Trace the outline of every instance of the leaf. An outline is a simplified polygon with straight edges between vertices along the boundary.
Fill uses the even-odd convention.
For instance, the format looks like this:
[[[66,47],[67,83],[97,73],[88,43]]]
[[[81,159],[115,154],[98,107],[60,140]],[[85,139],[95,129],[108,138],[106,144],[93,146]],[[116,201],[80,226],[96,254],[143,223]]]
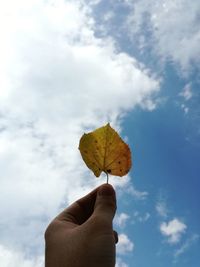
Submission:
[[[94,131],[83,135],[80,140],[79,147],[80,152],[84,161],[90,170],[91,169],[96,177],[99,177],[102,171],[108,175],[109,174],[117,176],[122,176],[126,175],[129,171],[131,167],[131,152],[128,145],[123,141],[115,130],[111,127],[109,123],[107,125],[97,129]]]

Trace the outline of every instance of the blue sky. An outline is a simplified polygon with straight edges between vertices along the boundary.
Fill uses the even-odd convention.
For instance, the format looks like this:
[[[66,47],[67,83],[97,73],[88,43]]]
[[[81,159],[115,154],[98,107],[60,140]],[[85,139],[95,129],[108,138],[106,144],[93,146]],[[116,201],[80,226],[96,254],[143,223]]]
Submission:
[[[118,209],[113,225],[119,234],[119,242],[117,246],[117,267],[175,266],[188,267],[197,267],[200,263],[200,217],[199,206],[200,116],[199,71],[200,55],[199,42],[200,38],[199,21],[200,5],[198,1],[182,0],[157,1],[137,0],[73,0],[41,1],[9,0],[0,2],[0,30],[1,34],[0,53],[0,170],[0,257],[1,267],[19,266],[28,267],[42,267],[44,260],[44,246],[43,233],[49,222],[66,206],[105,181],[104,175],[97,180],[85,166],[78,151],[79,140],[83,133],[102,126],[109,121],[129,143],[133,156],[133,168],[125,178],[110,177],[110,183],[117,189]]]

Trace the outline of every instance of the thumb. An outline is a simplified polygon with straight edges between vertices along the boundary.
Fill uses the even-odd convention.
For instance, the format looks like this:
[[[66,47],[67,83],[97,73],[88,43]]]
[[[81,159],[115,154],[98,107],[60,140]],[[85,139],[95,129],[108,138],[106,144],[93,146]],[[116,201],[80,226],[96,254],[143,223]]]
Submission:
[[[93,216],[94,216],[105,222],[110,223],[108,224],[112,223],[112,221],[116,211],[116,197],[115,192],[113,188],[110,184],[104,184],[98,188],[96,200],[94,208]]]

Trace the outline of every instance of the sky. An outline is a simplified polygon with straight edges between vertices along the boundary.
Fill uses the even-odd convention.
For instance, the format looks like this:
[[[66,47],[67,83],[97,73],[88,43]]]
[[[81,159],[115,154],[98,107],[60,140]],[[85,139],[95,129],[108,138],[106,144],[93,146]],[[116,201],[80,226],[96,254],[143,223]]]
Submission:
[[[200,213],[199,209],[200,197],[199,191],[200,153],[200,66],[200,2],[187,0],[87,0],[0,0],[0,141],[0,267],[44,267],[44,231],[51,220],[68,205],[101,184],[106,182],[106,176],[102,174],[100,178],[96,178],[83,162],[78,149],[79,140],[83,133],[91,131],[108,123],[117,130],[130,147],[132,152],[133,166],[128,175],[122,178],[110,176],[109,181],[116,190],[118,207],[114,222],[114,226],[119,236],[116,267],[196,267],[200,266]]]

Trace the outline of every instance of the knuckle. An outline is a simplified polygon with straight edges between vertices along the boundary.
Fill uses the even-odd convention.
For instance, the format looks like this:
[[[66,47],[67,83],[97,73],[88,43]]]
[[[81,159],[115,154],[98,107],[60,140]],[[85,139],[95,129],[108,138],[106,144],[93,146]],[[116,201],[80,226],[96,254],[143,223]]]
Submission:
[[[48,241],[51,234],[51,225],[48,225],[48,226],[45,231],[44,236],[45,241]]]
[[[54,232],[55,226],[56,226],[54,221],[50,223],[47,227],[44,234],[44,238],[46,242],[50,240],[52,236],[52,235]]]

